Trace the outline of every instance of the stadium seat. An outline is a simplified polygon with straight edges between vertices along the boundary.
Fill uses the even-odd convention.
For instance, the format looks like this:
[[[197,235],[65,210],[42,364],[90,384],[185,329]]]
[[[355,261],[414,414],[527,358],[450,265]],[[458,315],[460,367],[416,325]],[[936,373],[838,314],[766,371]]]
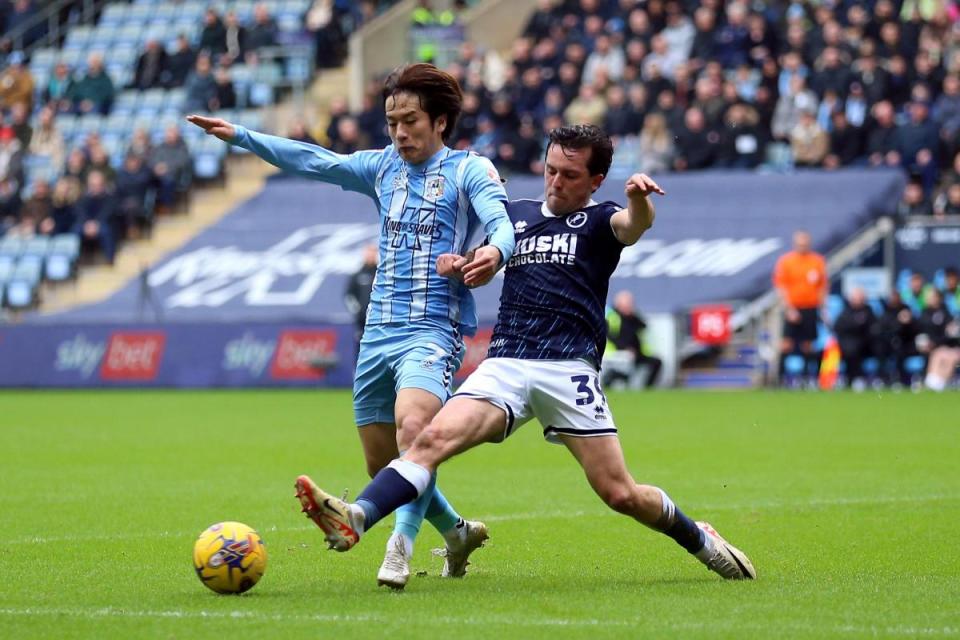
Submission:
[[[16,310],[28,309],[36,305],[38,300],[37,289],[37,285],[18,279],[11,279],[7,284],[4,299],[4,305],[8,308]]]
[[[102,27],[116,27],[124,22],[128,13],[129,5],[121,3],[111,3],[105,7],[100,17],[99,25]]]
[[[23,240],[21,237],[8,234],[0,238],[0,257],[6,257],[15,259],[19,257],[21,254],[23,246]]]

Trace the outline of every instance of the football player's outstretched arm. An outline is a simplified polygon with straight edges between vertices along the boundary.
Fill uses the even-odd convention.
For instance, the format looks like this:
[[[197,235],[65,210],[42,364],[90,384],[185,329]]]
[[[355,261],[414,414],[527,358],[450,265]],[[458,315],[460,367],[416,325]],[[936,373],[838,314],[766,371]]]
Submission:
[[[464,175],[464,186],[485,232],[487,239],[486,244],[473,250],[471,259],[461,265],[463,280],[468,287],[477,287],[489,283],[497,272],[512,256],[515,243],[514,231],[505,207],[507,198],[498,173],[489,160],[478,156],[473,156],[468,160],[469,164]]]
[[[347,155],[337,154],[321,146],[251,131],[242,126],[220,119],[190,114],[187,120],[212,135],[230,144],[247,149],[266,161],[285,171],[313,179],[338,185],[347,190],[359,192],[376,198],[374,183],[382,150],[362,151]]]
[[[654,206],[648,197],[653,194],[665,195],[664,191],[648,175],[638,173],[631,176],[626,183],[625,192],[628,202],[627,208],[614,213],[610,220],[613,231],[619,241],[626,245],[631,245],[637,242],[644,232],[652,226],[655,216]]]

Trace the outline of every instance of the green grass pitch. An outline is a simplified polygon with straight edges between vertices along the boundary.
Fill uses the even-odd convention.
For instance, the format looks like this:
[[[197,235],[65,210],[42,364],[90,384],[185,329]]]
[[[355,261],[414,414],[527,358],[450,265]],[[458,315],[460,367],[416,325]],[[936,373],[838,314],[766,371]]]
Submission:
[[[0,638],[250,638],[337,637],[420,638],[775,637],[779,638],[960,637],[960,398],[953,394],[661,393],[610,396],[630,467],[639,481],[662,485],[688,514],[708,521],[751,556],[760,578],[753,583],[727,583],[710,573],[668,539],[606,509],[592,493],[566,449],[543,442],[537,423],[530,423],[505,444],[482,446],[441,469],[441,487],[465,516],[486,519],[492,536],[463,581],[438,578],[442,560],[429,554],[441,539],[425,524],[412,569],[420,573],[401,595],[376,588],[375,575],[390,526],[379,526],[347,555],[326,551],[319,531],[299,514],[292,486],[297,473],[309,472],[326,489],[358,491],[366,483],[347,392],[14,392],[0,392]],[[192,542],[207,525],[232,518],[258,528],[269,548],[269,565],[261,584],[244,596],[217,596],[200,585],[191,566]]]

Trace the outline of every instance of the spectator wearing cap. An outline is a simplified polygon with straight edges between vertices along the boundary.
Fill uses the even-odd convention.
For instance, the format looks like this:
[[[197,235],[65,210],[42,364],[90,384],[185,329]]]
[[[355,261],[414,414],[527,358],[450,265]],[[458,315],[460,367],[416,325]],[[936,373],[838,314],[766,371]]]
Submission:
[[[104,70],[103,59],[99,54],[91,54],[88,59],[88,68],[86,74],[78,81],[70,86],[68,96],[76,113],[84,114],[89,113],[99,113],[105,116],[109,111],[114,99],[115,90],[111,79]]]
[[[7,58],[7,68],[0,73],[0,109],[9,110],[14,104],[22,103],[32,107],[34,90],[34,80],[28,69],[24,65],[24,55],[18,51],[14,51]]]

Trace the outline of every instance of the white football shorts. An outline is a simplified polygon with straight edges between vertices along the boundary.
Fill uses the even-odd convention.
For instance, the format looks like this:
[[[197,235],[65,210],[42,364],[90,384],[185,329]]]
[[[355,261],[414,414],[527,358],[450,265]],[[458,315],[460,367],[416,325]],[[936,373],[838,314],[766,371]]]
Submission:
[[[459,388],[453,396],[485,400],[504,410],[508,418],[503,440],[530,419],[535,418],[542,424],[544,436],[549,442],[560,443],[557,436],[561,434],[579,437],[590,437],[616,434],[617,430],[600,384],[598,371],[586,360],[536,360],[505,358],[489,358],[484,360]]]

